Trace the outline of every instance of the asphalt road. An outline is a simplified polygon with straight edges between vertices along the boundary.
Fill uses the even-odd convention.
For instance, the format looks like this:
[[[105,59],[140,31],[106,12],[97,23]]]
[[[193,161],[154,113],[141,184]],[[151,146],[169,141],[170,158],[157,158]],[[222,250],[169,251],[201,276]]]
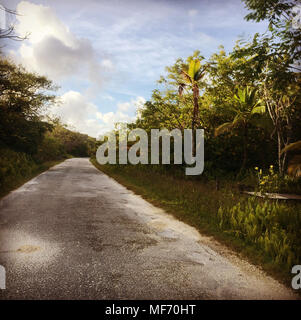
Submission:
[[[6,290],[0,290],[0,299],[264,299],[291,299],[295,298],[291,291],[237,256],[210,238],[201,235],[194,229],[168,215],[162,210],[155,207],[97,170],[87,159],[70,159],[50,169],[27,183],[4,198],[0,203],[0,264],[7,268]]]

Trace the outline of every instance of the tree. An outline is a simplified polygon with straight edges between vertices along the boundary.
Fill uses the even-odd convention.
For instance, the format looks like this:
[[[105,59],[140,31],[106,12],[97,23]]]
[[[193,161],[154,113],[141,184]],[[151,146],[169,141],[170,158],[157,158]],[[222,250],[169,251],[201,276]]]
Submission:
[[[184,89],[188,87],[188,88],[192,90],[193,96],[193,103],[194,107],[193,109],[192,126],[192,130],[194,131],[196,124],[198,120],[199,110],[199,82],[204,76],[207,66],[201,66],[201,63],[199,59],[191,59],[189,63],[188,71],[184,65],[181,73],[182,77],[179,82],[178,93],[182,97]]]
[[[272,34],[274,39],[280,39],[277,43],[278,51],[289,55],[292,63],[290,66],[301,71],[300,67],[301,49],[301,32],[300,21],[298,21],[298,15],[300,14],[297,9],[300,8],[300,0],[243,0],[246,6],[251,12],[245,16],[246,20],[253,20],[257,22],[264,20],[269,20],[269,30]],[[298,66],[293,66],[296,62]]]
[[[28,72],[22,66],[17,66],[5,58],[0,58],[0,127],[1,145],[9,146],[15,150],[31,153],[35,153],[38,144],[43,138],[43,134],[48,130],[50,125],[42,121],[42,111],[46,108],[48,104],[53,102],[55,97],[48,92],[55,89],[51,81],[44,77]]]
[[[165,128],[171,130],[175,128],[182,130],[190,125],[190,113],[192,105],[191,103],[185,104],[181,103],[180,98],[175,90],[168,90],[161,92],[158,90],[154,90],[150,101],[147,101],[144,106],[140,111],[136,122],[136,126],[143,129],[148,130],[152,128]]]
[[[241,168],[241,172],[245,168],[247,159],[247,150],[248,130],[248,126],[256,114],[263,114],[265,111],[265,106],[261,104],[263,102],[256,97],[257,90],[249,87],[246,87],[242,89],[238,88],[234,98],[238,102],[231,107],[234,117],[232,121],[224,123],[217,128],[216,127],[215,134],[219,135],[229,131],[237,127],[240,127],[242,131],[243,141],[243,159]]]
[[[294,133],[295,127],[294,123],[298,115],[300,107],[300,82],[301,34],[301,28],[294,26],[294,20],[297,14],[295,9],[298,4],[298,0],[244,0],[246,7],[252,11],[246,16],[246,20],[253,20],[258,21],[265,20],[269,20],[269,30],[263,35],[255,34],[252,43],[248,44],[243,48],[235,49],[233,54],[237,57],[247,56],[250,57],[250,63],[256,71],[258,75],[258,83],[266,104],[267,110],[274,127],[271,136],[276,138],[277,144],[279,174],[283,175],[285,171],[287,160],[286,152],[281,152],[292,140]]]
[[[205,59],[199,53],[197,50],[193,55],[184,60],[179,58],[172,66],[166,67],[167,75],[165,78],[162,75],[158,83],[164,86],[163,89],[153,91],[151,100],[146,102],[144,106],[139,112],[139,116],[135,125],[145,129],[152,128],[164,128],[171,129],[178,128],[182,130],[186,128],[196,127],[201,122],[199,118],[200,90],[204,85],[201,81],[205,67],[198,67],[200,60]],[[196,64],[193,68],[194,61]]]
[[[220,46],[220,50],[212,55],[209,60],[209,66],[207,70],[207,78],[208,80],[206,84],[205,90],[202,96],[203,102],[203,107],[207,108],[210,112],[213,120],[211,123],[211,128],[206,128],[213,130],[216,128],[216,124],[232,121],[232,115],[233,97],[237,91],[237,87],[258,87],[258,76],[254,67],[249,61],[249,57],[243,56],[238,57],[231,53],[227,55],[222,45]],[[237,43],[235,48],[241,48]]]

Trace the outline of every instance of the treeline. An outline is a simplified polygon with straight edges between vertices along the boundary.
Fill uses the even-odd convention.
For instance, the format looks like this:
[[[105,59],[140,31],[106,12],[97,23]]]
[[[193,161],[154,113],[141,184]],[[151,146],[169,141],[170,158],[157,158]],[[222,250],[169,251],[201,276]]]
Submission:
[[[45,77],[27,71],[21,66],[15,64],[2,56],[0,58],[0,193],[5,192],[15,185],[17,181],[23,181],[26,177],[30,177],[47,163],[74,156],[79,157],[87,157],[95,152],[95,139],[83,134],[69,130],[57,119],[52,120],[47,116],[47,109],[51,104],[55,102],[55,97],[51,92],[57,88]]]
[[[279,176],[284,177],[288,171],[294,177],[301,176],[300,144],[292,144],[301,140],[301,67],[300,63],[301,53],[301,36],[300,28],[294,28],[293,21],[295,17],[294,8],[296,1],[278,1],[244,0],[245,4],[252,12],[245,18],[258,21],[269,20],[269,30],[264,34],[257,34],[248,42],[244,40],[238,41],[232,51],[227,53],[222,46],[217,53],[206,59],[197,51],[186,59],[178,59],[174,65],[166,68],[167,74],[160,78],[161,89],[154,90],[151,98],[139,112],[138,120],[130,128],[138,127],[147,130],[154,128],[180,129],[191,128],[205,128],[205,175],[215,177],[229,175],[244,177],[256,167],[267,169],[272,165]]]

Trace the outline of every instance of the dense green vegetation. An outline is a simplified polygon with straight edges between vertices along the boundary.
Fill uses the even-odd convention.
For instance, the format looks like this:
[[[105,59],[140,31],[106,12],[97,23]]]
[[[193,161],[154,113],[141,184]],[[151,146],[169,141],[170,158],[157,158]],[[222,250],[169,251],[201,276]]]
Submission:
[[[95,159],[91,161],[102,170],[111,175],[119,181],[202,231],[213,235],[247,255],[252,260],[260,263],[269,271],[289,281],[291,265],[300,264],[301,254],[300,232],[301,228],[301,204],[296,201],[279,201],[248,197],[240,192],[244,189],[262,192],[284,192],[301,194],[301,151],[300,147],[301,133],[301,69],[300,65],[301,51],[301,29],[293,27],[292,20],[296,17],[293,9],[297,1],[263,0],[243,0],[250,12],[245,19],[259,21],[268,19],[270,28],[263,34],[257,34],[249,41],[239,40],[231,52],[226,52],[221,45],[217,53],[205,59],[198,50],[186,59],[179,58],[173,65],[166,68],[166,75],[159,79],[160,88],[153,91],[152,96],[138,112],[137,121],[129,125],[128,129],[141,128],[149,132],[154,128],[171,130],[175,128],[182,130],[186,128],[201,128],[205,130],[205,169],[201,176],[187,177],[184,173],[184,165],[97,165]]]
[[[60,160],[50,160],[39,163],[33,160],[34,159],[27,154],[22,152],[16,152],[10,149],[1,149],[0,164],[0,197],[4,196],[10,191],[20,186],[32,178],[56,164],[65,158],[59,157]]]
[[[55,101],[55,96],[49,93],[55,88],[49,80],[42,76],[27,72],[22,66],[18,66],[3,57],[0,57],[0,169],[0,194],[2,195],[58,161],[72,156],[87,157],[94,153],[95,140],[89,136],[68,130],[58,119],[48,119],[44,116],[47,114],[47,107]]]

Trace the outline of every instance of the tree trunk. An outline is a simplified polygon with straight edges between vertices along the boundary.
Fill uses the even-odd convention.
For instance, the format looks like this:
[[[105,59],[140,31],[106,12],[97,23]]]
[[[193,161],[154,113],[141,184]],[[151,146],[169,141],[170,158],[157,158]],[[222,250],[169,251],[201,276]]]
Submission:
[[[293,104],[295,100],[283,99],[283,95],[276,99],[272,99],[268,89],[265,81],[264,86],[264,91],[265,99],[269,115],[273,123],[275,129],[271,136],[272,137],[276,132],[277,136],[277,140],[278,164],[279,173],[282,177],[285,171],[287,159],[287,153],[281,154],[281,150],[290,143],[291,139],[292,130],[292,126],[290,116],[288,110]],[[286,110],[286,115],[282,115],[284,110]]]
[[[195,134],[195,130],[197,122],[198,116],[199,107],[198,103],[199,91],[198,86],[195,84],[193,87],[193,99],[194,107],[193,111],[192,128],[192,135],[193,133],[192,142],[192,152],[194,156],[196,152],[196,145]]]
[[[193,100],[194,106],[193,113],[192,126],[192,130],[196,129],[195,128],[198,116],[199,106],[198,104],[199,90],[196,84],[195,86],[194,84],[193,89]]]
[[[283,170],[281,153],[282,148],[281,139],[281,135],[279,130],[277,130],[277,135],[278,151],[278,163],[279,173],[282,177],[283,174]]]
[[[240,171],[240,173],[242,173],[246,166],[247,158],[247,139],[248,141],[247,132],[247,124],[244,124],[243,131],[244,131],[243,134],[243,160],[242,165]]]

